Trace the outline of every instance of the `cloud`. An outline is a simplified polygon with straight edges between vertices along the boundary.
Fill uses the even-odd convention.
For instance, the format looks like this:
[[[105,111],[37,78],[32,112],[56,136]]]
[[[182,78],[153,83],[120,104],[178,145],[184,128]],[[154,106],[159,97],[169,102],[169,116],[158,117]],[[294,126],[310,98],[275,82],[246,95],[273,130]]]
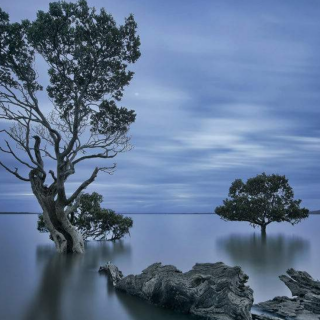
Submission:
[[[185,92],[168,87],[162,86],[153,85],[141,83],[139,85],[141,89],[140,89],[139,93],[135,92],[134,95],[135,95],[137,100],[142,101],[145,103],[152,102],[153,104],[159,102],[164,103],[168,103],[172,104],[177,102],[178,101],[182,101],[190,99],[189,95]]]
[[[244,179],[262,172],[286,174],[297,195],[309,209],[320,209],[320,175],[319,164],[320,134],[319,126],[320,82],[319,53],[320,3],[296,1],[289,3],[272,0],[263,2],[249,1],[241,4],[236,1],[161,1],[123,1],[109,0],[107,7],[102,0],[92,0],[90,4],[99,8],[105,6],[120,22],[133,11],[138,22],[142,45],[142,57],[133,68],[135,75],[120,104],[137,111],[137,119],[130,132],[134,149],[117,157],[117,170],[114,175],[100,175],[93,185],[88,188],[88,192],[97,191],[104,195],[104,205],[120,212],[211,212],[226,196],[231,182],[238,177]],[[39,208],[35,200],[25,194],[31,194],[30,186],[19,182],[0,169],[1,178],[0,189],[2,210],[21,210],[21,206],[35,211]],[[20,0],[13,1],[3,0],[3,9],[10,12],[13,20],[34,17],[37,9],[47,10],[50,0],[32,2],[31,6]],[[70,180],[67,187],[70,194],[92,171],[94,166],[107,163],[91,161],[78,167],[76,174]],[[52,105],[43,92],[38,99],[46,113]],[[40,78],[48,81],[45,64],[38,58]]]

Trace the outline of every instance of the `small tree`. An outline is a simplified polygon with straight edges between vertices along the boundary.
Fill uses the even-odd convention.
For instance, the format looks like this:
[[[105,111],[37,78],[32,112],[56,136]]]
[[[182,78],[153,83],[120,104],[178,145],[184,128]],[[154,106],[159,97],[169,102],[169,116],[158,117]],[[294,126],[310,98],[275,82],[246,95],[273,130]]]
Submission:
[[[227,221],[248,221],[253,227],[260,226],[263,233],[265,233],[267,225],[273,222],[281,222],[286,221],[293,225],[308,217],[309,210],[305,208],[300,208],[301,200],[294,200],[294,193],[288,182],[288,179],[284,176],[274,174],[270,175],[263,173],[253,178],[248,179],[245,184],[241,179],[236,179],[232,184],[229,190],[229,198],[223,201],[224,205],[218,207],[214,210],[221,218]]]
[[[0,162],[1,166],[20,180],[28,182],[43,211],[43,219],[59,252],[84,252],[83,240],[81,235],[68,219],[67,207],[73,204],[82,191],[94,181],[100,171],[111,173],[115,165],[106,164],[95,168],[89,178],[82,182],[74,192],[67,196],[65,185],[69,177],[75,173],[79,164],[92,159],[112,159],[119,153],[130,149],[128,131],[130,126],[135,120],[135,112],[116,105],[121,100],[124,89],[133,77],[133,73],[127,69],[128,64],[136,62],[140,55],[140,41],[136,33],[137,24],[131,14],[122,25],[118,26],[112,16],[102,8],[98,14],[94,8],[89,8],[85,0],[80,0],[76,3],[58,2],[50,3],[48,12],[39,11],[36,20],[32,22],[25,20],[20,23],[10,23],[8,14],[0,9],[0,119],[14,123],[10,128],[5,127],[0,131],[8,136],[0,150],[14,158],[20,166],[24,166],[28,171],[27,175],[22,171]],[[45,112],[38,99],[38,93],[43,90],[35,66],[35,57],[44,60],[48,67],[49,83],[46,89],[51,105],[51,113]]]
[[[105,240],[112,241],[120,239],[125,235],[129,234],[129,230],[133,224],[133,220],[129,217],[124,217],[123,215],[115,213],[113,210],[101,208],[101,204],[103,200],[103,196],[95,192],[91,194],[86,193],[80,195],[78,205],[74,211],[70,210],[68,218],[71,222],[78,230],[82,235],[84,240]],[[44,222],[43,215],[40,215],[38,222],[38,230],[41,232],[49,232]]]

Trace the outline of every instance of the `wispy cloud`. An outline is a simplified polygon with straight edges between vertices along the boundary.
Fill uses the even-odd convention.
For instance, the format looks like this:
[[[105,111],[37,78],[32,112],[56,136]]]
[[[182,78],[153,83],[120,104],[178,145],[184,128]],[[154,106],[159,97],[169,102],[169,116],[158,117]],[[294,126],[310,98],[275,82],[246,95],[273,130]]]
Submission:
[[[247,178],[262,172],[286,174],[294,188],[298,197],[303,199],[305,205],[313,209],[320,209],[320,172],[319,168],[320,134],[319,126],[320,104],[319,21],[320,3],[315,1],[308,2],[298,1],[287,2],[274,0],[241,2],[233,1],[149,1],[109,0],[107,4],[100,0],[91,0],[90,4],[98,8],[105,6],[121,23],[126,16],[133,11],[138,22],[142,45],[142,57],[133,68],[136,74],[131,84],[127,89],[121,105],[136,110],[137,119],[131,130],[133,150],[117,157],[118,169],[113,176],[101,175],[87,191],[97,191],[104,195],[104,205],[122,212],[212,212],[227,194],[230,183],[236,178]],[[1,178],[0,189],[2,210],[21,211],[22,204],[28,212],[40,208],[32,197],[29,184],[20,184],[0,169]],[[47,10],[49,0],[27,4],[21,0],[12,1],[4,0],[2,6],[15,21],[25,18],[33,18],[37,9]],[[77,168],[77,174],[70,179],[67,192],[74,190],[91,172],[94,166],[101,163],[92,161]],[[44,92],[39,98],[43,109],[48,111],[51,105]],[[39,59],[41,79],[47,80],[45,65]]]

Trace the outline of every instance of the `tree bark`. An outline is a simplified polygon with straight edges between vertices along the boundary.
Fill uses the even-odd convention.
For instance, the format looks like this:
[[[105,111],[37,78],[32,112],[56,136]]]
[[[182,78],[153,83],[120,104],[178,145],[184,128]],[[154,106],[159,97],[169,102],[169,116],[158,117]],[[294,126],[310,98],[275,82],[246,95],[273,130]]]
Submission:
[[[56,209],[56,215],[59,222],[60,222],[61,228],[66,236],[67,242],[68,243],[67,248],[67,252],[80,253],[84,253],[84,243],[83,238],[81,234],[71,223],[68,217],[68,215],[63,206],[58,205]]]
[[[60,208],[55,205],[48,207],[42,200],[42,205],[44,220],[46,225],[49,230],[53,240],[55,242],[56,248],[59,253],[84,253],[84,243],[83,238],[81,234],[71,223],[68,218],[67,214],[64,210],[64,208]]]
[[[43,211],[43,216],[45,224],[49,231],[52,239],[54,241],[56,248],[59,253],[84,253],[84,242],[81,233],[73,226],[69,220],[67,210],[65,210],[65,206],[55,199],[57,195],[56,189],[43,186],[41,179],[38,175],[33,175],[31,172],[30,178],[32,189]]]
[[[265,236],[266,234],[266,224],[262,224],[261,227],[261,234]]]

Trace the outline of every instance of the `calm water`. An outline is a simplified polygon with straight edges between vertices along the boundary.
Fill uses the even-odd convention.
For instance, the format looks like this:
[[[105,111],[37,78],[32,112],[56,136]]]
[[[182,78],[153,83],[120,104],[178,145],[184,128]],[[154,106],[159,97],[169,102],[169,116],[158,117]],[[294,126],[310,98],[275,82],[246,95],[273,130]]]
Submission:
[[[182,320],[191,318],[152,306],[140,300],[115,291],[108,283],[106,277],[98,273],[99,266],[111,260],[126,274],[139,273],[150,264],[159,261],[165,264],[174,264],[183,271],[187,271],[197,262],[212,262],[223,261],[230,265],[240,265],[249,276],[249,284],[253,288],[256,303],[280,295],[289,295],[289,292],[277,277],[291,267],[307,271],[316,278],[320,278],[319,232],[320,216],[312,216],[307,220],[293,227],[286,223],[270,225],[266,241],[260,238],[259,233],[245,223],[224,222],[214,215],[132,215],[135,224],[130,236],[118,243],[88,243],[86,254],[82,256],[62,255],[56,254],[52,243],[46,234],[40,234],[36,229],[37,215],[0,215],[0,320],[7,320],[124,320]]]

